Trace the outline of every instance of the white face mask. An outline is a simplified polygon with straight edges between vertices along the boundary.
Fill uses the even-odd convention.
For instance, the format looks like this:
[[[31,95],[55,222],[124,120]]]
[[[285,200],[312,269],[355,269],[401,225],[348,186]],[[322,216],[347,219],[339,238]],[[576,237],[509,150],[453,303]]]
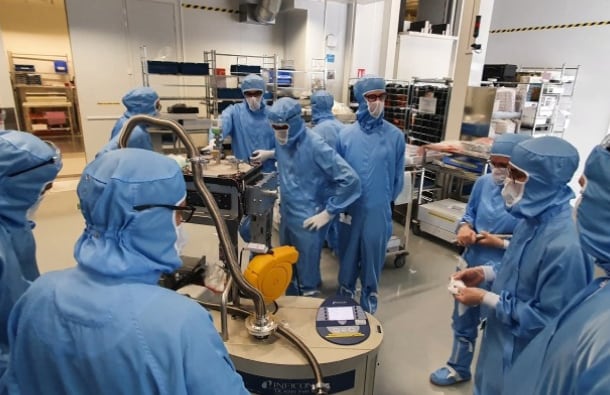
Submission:
[[[246,101],[250,110],[253,111],[257,111],[259,110],[261,106],[262,96],[260,97],[256,97],[252,96],[254,97],[246,97]]]
[[[498,185],[503,185],[508,174],[508,169],[506,168],[492,168],[492,175],[493,179],[497,186]]]
[[[179,256],[181,254],[188,241],[188,235],[183,224],[181,222],[181,224],[175,227],[177,240],[176,238],[175,248]]]
[[[28,209],[26,213],[26,217],[29,221],[33,221],[34,216],[40,206],[41,203],[44,199],[44,194],[39,196],[38,200]]]
[[[504,184],[501,194],[504,200],[507,207],[512,207],[518,203],[523,197],[525,186],[525,182],[519,181],[515,181],[509,178],[506,178]]]
[[[372,117],[376,119],[380,117],[383,112],[384,108],[384,102],[379,100],[375,100],[377,101],[367,103],[369,113]]]
[[[288,140],[289,132],[290,128],[289,127],[285,129],[275,129],[274,127],[274,134],[277,141],[280,145],[284,145],[286,144]]]

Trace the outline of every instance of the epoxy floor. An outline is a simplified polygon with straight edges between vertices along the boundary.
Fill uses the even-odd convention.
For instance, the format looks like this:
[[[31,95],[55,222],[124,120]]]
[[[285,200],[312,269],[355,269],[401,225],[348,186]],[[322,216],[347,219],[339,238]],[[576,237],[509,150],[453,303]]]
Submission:
[[[444,364],[448,356],[451,345],[450,317],[452,306],[452,300],[447,290],[448,277],[455,269],[456,251],[442,242],[411,235],[407,265],[402,268],[395,268],[392,261],[388,259],[381,278],[380,306],[376,316],[382,322],[385,333],[375,380],[375,395],[472,394],[472,386],[470,382],[447,388],[437,387],[429,383],[429,373]],[[74,181],[62,181],[57,183],[42,203],[36,218],[37,225],[35,229],[38,262],[42,272],[74,266],[73,246],[83,230],[84,222],[77,208],[77,200]],[[217,237],[213,228],[186,223],[189,236],[189,242],[184,252],[188,257],[205,255],[210,259],[217,259]],[[324,249],[321,266],[323,274],[323,294],[330,295],[336,291],[337,259]],[[395,225],[395,235],[402,231],[401,226]]]

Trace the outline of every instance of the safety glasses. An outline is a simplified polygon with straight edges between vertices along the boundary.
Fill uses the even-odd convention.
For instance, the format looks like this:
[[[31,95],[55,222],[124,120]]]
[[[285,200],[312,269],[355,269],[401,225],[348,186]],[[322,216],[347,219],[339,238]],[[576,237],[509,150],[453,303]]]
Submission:
[[[179,206],[160,204],[147,204],[143,205],[132,206],[135,211],[142,211],[154,208],[164,208],[180,212],[181,216],[182,222],[188,222],[191,220],[196,209],[194,206]]]
[[[48,160],[35,166],[10,174],[8,177],[12,177],[20,175],[29,172],[47,165],[56,163],[61,161],[61,153],[59,149],[55,144],[50,141],[44,141],[49,147],[53,149],[54,155]]]
[[[487,162],[491,167],[499,169],[504,169],[508,168],[508,164],[509,163],[500,161],[494,160],[490,160]]]
[[[245,97],[257,97],[257,98],[262,96],[262,91],[256,90],[252,90],[254,91],[245,91],[244,94]]]
[[[364,98],[369,102],[374,102],[378,100],[381,101],[385,101],[386,95],[385,91],[381,93],[376,94],[374,93],[368,93],[364,95]]]
[[[274,123],[270,126],[275,130],[287,130],[289,127],[289,125],[285,123],[278,123],[276,124]]]
[[[513,164],[509,163],[508,168],[508,177],[514,181],[519,182],[526,182],[528,179],[528,174],[522,170],[513,165]]]

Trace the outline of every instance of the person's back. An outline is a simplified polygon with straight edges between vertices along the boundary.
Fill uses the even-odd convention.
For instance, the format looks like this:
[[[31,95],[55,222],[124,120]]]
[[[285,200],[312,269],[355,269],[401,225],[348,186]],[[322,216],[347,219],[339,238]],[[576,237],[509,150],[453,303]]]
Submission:
[[[595,147],[588,159],[584,172],[586,180],[581,200],[576,205],[576,218],[583,251],[590,255],[605,274],[591,283],[587,288],[573,298],[570,303],[524,350],[505,377],[503,394],[570,395],[607,395],[610,388],[610,315],[610,289],[607,285],[610,278],[610,243],[607,227],[610,222],[610,174],[608,170],[610,163],[610,144]]]
[[[332,112],[332,108],[334,103],[334,98],[328,91],[317,91],[311,96],[312,118],[312,131],[316,133],[323,138],[326,143],[333,148],[336,148],[337,141],[339,132],[345,125],[336,119]]]
[[[0,330],[0,374],[4,371],[8,357],[8,336],[6,330],[9,314],[14,304],[28,287],[28,280],[34,280],[39,274],[35,253],[35,244],[32,232],[32,222],[28,219],[28,215],[40,200],[47,187],[57,175],[62,165],[60,155],[55,149],[28,132],[8,131],[0,131]]]
[[[568,142],[552,137],[543,137],[523,142],[514,149],[509,168],[509,175],[502,193],[505,199],[507,210],[521,220],[515,229],[513,237],[500,265],[490,292],[485,295],[483,302],[492,309],[488,315],[476,372],[475,394],[498,394],[502,391],[503,376],[524,348],[567,304],[572,297],[583,289],[592,278],[592,266],[581,250],[569,203],[574,194],[567,185],[578,165],[578,153]]]
[[[9,335],[13,352],[5,381],[11,394],[247,394],[240,376],[236,372],[207,312],[195,303],[182,296],[157,286],[159,275],[175,271],[181,264],[177,249],[180,222],[176,218],[177,205],[184,200],[185,186],[181,170],[172,160],[152,152],[138,149],[124,149],[107,153],[87,166],[78,187],[81,209],[86,220],[86,228],[75,247],[76,268],[45,274],[34,283],[16,305],[9,322]]]

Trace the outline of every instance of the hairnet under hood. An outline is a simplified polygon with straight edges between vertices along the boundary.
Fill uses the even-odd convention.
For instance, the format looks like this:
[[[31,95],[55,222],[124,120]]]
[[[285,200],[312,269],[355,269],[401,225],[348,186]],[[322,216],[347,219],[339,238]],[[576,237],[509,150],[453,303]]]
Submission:
[[[149,115],[156,115],[157,111],[156,107],[156,103],[159,99],[158,94],[152,89],[148,87],[140,87],[142,88],[137,88],[130,91],[121,99],[126,108],[125,116],[129,117],[140,114]]]
[[[581,243],[585,251],[596,259],[597,263],[610,275],[610,234],[608,230],[610,225],[610,153],[605,147],[597,146],[588,157],[585,167],[584,174],[587,180],[580,204],[577,210],[577,220]]]
[[[253,74],[248,74],[243,80],[241,84],[241,91],[243,92],[250,91],[254,91],[258,90],[264,93],[265,91],[265,83],[263,79],[259,75]]]
[[[550,208],[567,202],[574,197],[574,193],[567,184],[571,179],[578,166],[579,160],[578,152],[571,144],[560,138],[548,136],[530,139],[519,144],[513,149],[510,163],[527,173],[529,177],[525,185],[523,197],[518,203],[506,209],[513,215],[520,218],[533,218]]]
[[[383,113],[376,119],[369,114],[367,101],[364,97],[365,93],[375,90],[381,90],[385,91],[385,81],[383,78],[375,76],[366,76],[356,82],[354,86],[354,95],[359,105],[356,115],[357,115],[357,120],[364,131],[369,131],[380,126],[383,122]]]
[[[0,131],[0,222],[10,227],[23,227],[27,223],[26,212],[38,199],[44,186],[55,179],[62,167],[62,163],[55,150],[43,141],[29,133],[17,131]]]
[[[510,158],[512,154],[514,147],[521,142],[526,140],[531,139],[531,136],[520,134],[508,133],[500,135],[495,138],[490,151],[490,155],[495,156],[501,156]]]
[[[287,123],[289,126],[288,140],[286,145],[291,148],[305,131],[305,123],[301,116],[301,106],[297,101],[291,98],[280,98],[268,111],[267,116],[272,123]]]
[[[328,91],[320,90],[313,93],[311,97],[312,117],[312,124],[315,125],[322,121],[335,119],[335,118],[332,112],[332,108],[334,103],[334,98]]]
[[[86,222],[86,227],[75,247],[75,257],[79,265],[85,269],[105,276],[153,283],[157,281],[161,273],[171,272],[181,265],[181,261],[174,246],[177,239],[174,222],[174,211],[166,208],[153,208],[140,211],[135,211],[134,206],[148,204],[176,205],[185,195],[186,188],[181,170],[175,161],[151,151],[127,148],[109,152],[97,158],[85,168],[77,189],[81,210]]]

